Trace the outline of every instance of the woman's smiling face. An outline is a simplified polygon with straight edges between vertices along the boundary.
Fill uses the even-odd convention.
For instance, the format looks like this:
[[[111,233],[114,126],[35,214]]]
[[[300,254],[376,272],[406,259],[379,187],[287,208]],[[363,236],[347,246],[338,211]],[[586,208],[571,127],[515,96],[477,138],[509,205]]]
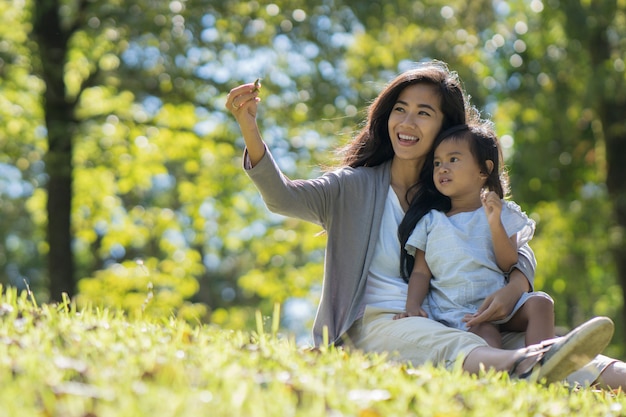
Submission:
[[[396,159],[423,161],[431,149],[435,138],[439,132],[443,123],[444,116],[441,110],[441,100],[435,86],[425,83],[417,83],[406,87],[399,95],[389,117],[388,124],[389,134]]]

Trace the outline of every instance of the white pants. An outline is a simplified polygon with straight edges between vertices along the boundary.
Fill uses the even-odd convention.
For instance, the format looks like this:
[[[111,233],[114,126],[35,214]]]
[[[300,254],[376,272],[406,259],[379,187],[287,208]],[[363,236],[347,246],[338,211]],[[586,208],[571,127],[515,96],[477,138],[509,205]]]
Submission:
[[[473,333],[448,327],[431,319],[420,317],[409,317],[398,320],[393,320],[393,316],[400,311],[391,311],[368,306],[362,319],[357,320],[348,332],[343,338],[345,344],[366,352],[387,353],[392,361],[407,362],[415,366],[427,363],[445,366],[450,369],[457,360],[463,360],[474,348],[489,346],[484,340]],[[583,368],[570,375],[566,380],[571,384],[590,385],[595,381],[603,370],[615,360],[599,354],[595,359]],[[524,333],[504,333],[502,342],[504,349],[515,349],[524,347]]]

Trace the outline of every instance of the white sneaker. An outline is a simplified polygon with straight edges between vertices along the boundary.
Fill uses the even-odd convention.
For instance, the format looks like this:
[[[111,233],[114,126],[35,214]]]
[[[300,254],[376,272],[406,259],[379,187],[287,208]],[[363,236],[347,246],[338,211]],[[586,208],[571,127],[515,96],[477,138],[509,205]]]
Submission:
[[[596,317],[580,325],[571,331],[565,336],[544,341],[536,345],[529,346],[527,354],[516,362],[511,371],[511,375],[549,384],[553,382],[562,381],[570,374],[588,364],[592,359],[603,351],[611,340],[614,329],[613,321],[607,317]],[[522,362],[535,356],[535,364],[526,371],[521,373],[516,370]]]

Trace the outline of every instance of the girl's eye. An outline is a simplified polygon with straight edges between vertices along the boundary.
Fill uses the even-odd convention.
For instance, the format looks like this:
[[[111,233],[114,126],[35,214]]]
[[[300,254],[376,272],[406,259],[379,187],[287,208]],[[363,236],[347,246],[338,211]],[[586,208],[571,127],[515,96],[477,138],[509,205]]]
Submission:
[[[437,161],[435,162],[434,163],[434,167],[438,167],[442,164],[441,163]]]

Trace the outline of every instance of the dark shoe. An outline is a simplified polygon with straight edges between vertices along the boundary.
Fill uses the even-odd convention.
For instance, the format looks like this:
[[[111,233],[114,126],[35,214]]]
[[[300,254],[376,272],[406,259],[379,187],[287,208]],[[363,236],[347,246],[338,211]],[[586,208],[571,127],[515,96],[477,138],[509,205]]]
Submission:
[[[563,337],[548,340],[536,345],[529,346],[525,355],[516,361],[511,370],[509,375],[520,378],[524,378],[549,384],[553,382],[564,380],[568,375],[589,363],[594,357],[602,352],[611,340],[614,329],[614,323],[607,317],[597,317],[580,325]],[[526,362],[525,370],[518,370]]]

